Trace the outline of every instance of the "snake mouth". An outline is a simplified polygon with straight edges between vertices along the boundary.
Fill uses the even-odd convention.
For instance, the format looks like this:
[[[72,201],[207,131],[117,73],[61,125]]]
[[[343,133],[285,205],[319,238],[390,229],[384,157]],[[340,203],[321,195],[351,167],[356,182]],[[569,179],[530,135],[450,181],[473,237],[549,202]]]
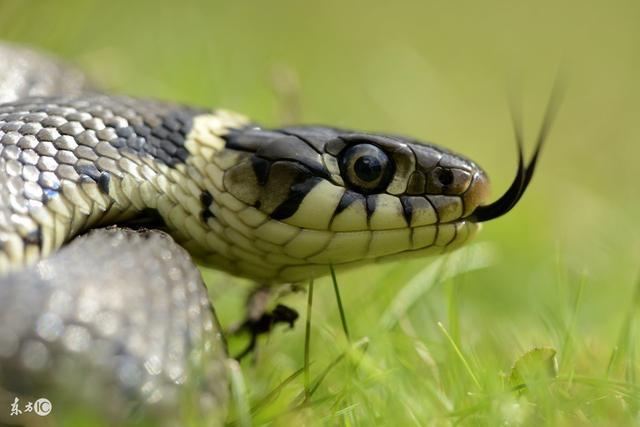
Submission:
[[[518,156],[518,164],[516,174],[511,184],[503,195],[491,204],[478,206],[467,218],[474,222],[485,222],[503,216],[515,207],[522,197],[529,185],[534,173],[540,153],[549,133],[559,109],[564,91],[560,84],[559,79],[556,78],[544,115],[538,134],[534,151],[532,157],[525,167],[524,158],[522,122],[519,108],[515,108],[514,103],[510,105]]]

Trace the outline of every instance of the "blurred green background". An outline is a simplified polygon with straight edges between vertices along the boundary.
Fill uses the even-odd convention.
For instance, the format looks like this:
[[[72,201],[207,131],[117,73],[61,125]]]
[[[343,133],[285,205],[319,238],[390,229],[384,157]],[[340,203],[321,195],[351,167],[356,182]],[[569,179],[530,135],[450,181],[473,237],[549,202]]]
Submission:
[[[527,138],[531,148],[558,67],[562,64],[568,81],[566,98],[530,189],[514,212],[486,225],[476,242],[488,242],[477,251],[492,255],[491,266],[457,275],[453,279],[420,285],[426,290],[403,302],[402,316],[394,327],[382,328],[379,321],[397,296],[432,260],[374,266],[338,276],[352,339],[370,338],[364,362],[341,362],[327,376],[309,404],[295,405],[295,396],[303,389],[301,376],[283,388],[279,396],[251,416],[255,424],[432,425],[532,425],[637,424],[640,399],[636,377],[638,367],[634,288],[639,269],[640,229],[636,223],[640,213],[640,3],[633,1],[321,1],[270,0],[256,1],[158,1],[0,0],[0,38],[36,46],[56,53],[77,64],[110,91],[234,109],[270,126],[295,121],[407,134],[444,145],[473,158],[489,172],[496,196],[508,186],[516,166],[512,127],[507,106],[509,90],[521,89]],[[300,292],[284,299],[303,314],[294,331],[279,329],[262,341],[256,357],[242,362],[249,404],[254,405],[285,378],[303,365],[305,294]],[[346,348],[330,280],[316,282],[311,345],[311,372],[314,378]],[[534,347],[549,347],[558,351],[559,375],[526,393],[511,393],[505,384],[514,361]],[[246,282],[207,271],[213,301],[225,326],[242,317],[242,302],[250,287]],[[244,341],[231,340],[232,351],[241,348]],[[239,415],[237,409],[228,418],[233,424]],[[437,325],[440,320],[452,339]]]

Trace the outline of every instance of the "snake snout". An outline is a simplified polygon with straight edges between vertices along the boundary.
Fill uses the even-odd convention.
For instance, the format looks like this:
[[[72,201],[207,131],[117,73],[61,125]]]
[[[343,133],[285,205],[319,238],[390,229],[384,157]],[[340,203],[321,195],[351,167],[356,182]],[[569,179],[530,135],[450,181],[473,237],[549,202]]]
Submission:
[[[479,207],[487,203],[490,192],[491,185],[488,177],[484,171],[478,168],[474,174],[471,183],[468,188],[462,196],[464,209],[463,217],[467,217],[473,213]]]

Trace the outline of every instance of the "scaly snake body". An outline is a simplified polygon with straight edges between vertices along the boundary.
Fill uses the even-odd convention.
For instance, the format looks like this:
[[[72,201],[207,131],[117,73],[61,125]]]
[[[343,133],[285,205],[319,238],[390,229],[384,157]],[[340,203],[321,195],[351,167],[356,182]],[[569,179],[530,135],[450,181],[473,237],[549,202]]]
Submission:
[[[479,221],[499,216],[511,208],[504,200],[483,207],[489,189],[486,174],[473,162],[447,150],[399,136],[348,131],[329,127],[292,127],[270,130],[261,128],[238,114],[91,92],[77,72],[51,59],[24,49],[1,46],[2,63],[21,64],[0,79],[6,102],[0,106],[0,271],[11,272],[0,283],[0,389],[23,393],[62,388],[75,363],[91,368],[96,382],[80,381],[99,396],[112,395],[110,414],[121,414],[128,399],[145,407],[177,408],[178,395],[190,380],[197,382],[198,400],[207,411],[221,412],[226,400],[226,383],[222,372],[224,349],[199,276],[184,251],[163,234],[113,230],[96,232],[55,253],[67,242],[88,229],[135,220],[161,218],[165,230],[198,261],[265,283],[298,282],[327,273],[330,264],[342,269],[368,263],[439,253],[459,246],[475,233]],[[522,177],[515,191],[518,199],[529,180]]]
[[[252,125],[241,116],[224,111],[211,112],[165,103],[112,96],[84,94],[72,97],[31,99],[0,105],[0,170],[4,171],[0,196],[0,270],[27,264],[49,254],[79,232],[100,225],[119,223],[153,210],[160,215],[171,235],[201,261],[264,282],[295,282],[325,273],[330,263],[340,267],[373,260],[437,252],[465,241],[476,225],[465,218],[472,213],[485,194],[486,180],[479,167],[457,155],[396,137],[314,127],[267,130]],[[354,164],[361,158],[378,160],[384,169],[372,182],[359,181]]]

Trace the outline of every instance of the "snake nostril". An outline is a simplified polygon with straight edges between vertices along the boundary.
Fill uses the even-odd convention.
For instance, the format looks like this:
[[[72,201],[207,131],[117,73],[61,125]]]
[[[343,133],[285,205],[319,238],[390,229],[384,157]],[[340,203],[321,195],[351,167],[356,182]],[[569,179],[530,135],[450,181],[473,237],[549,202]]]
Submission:
[[[451,185],[454,181],[454,176],[453,172],[449,169],[440,169],[437,174],[437,178],[440,183],[444,186],[447,186]]]

